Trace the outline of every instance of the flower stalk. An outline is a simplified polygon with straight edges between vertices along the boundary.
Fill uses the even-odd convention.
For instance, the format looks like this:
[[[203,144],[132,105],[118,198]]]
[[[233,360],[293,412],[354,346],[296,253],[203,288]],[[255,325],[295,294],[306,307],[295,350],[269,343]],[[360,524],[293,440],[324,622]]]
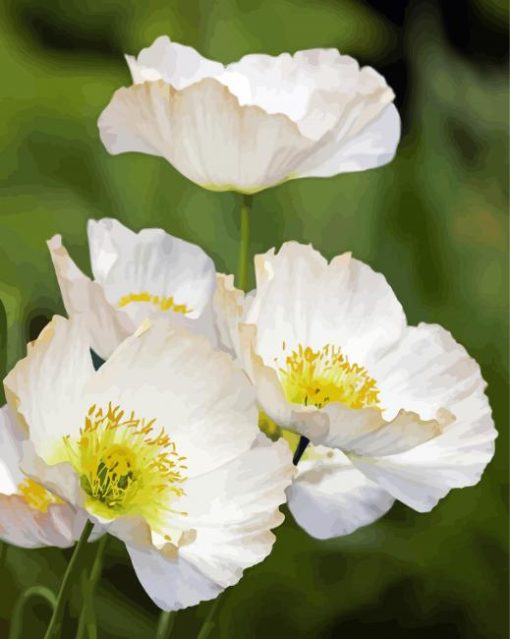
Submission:
[[[156,635],[156,639],[169,639],[171,635],[174,626],[176,614],[174,611],[162,611],[160,615]]]
[[[240,245],[238,271],[238,284],[239,288],[246,291],[248,284],[249,258],[250,230],[250,218],[253,196],[243,193],[240,213],[241,215],[240,238]]]
[[[52,590],[43,586],[35,586],[26,589],[19,597],[14,608],[11,621],[9,633],[9,639],[21,639],[23,636],[23,622],[26,604],[32,599],[38,597],[43,598],[54,611],[57,602],[55,595]]]
[[[76,639],[82,639],[86,636],[90,639],[96,639],[97,635],[97,626],[94,605],[94,594],[101,576],[104,554],[108,539],[106,534],[98,541],[96,554],[89,578],[87,579],[86,573],[84,573],[83,588],[82,587],[84,600],[80,615],[78,629]]]
[[[45,634],[44,639],[59,639],[62,634],[62,622],[65,609],[74,580],[78,569],[79,561],[88,539],[93,528],[93,523],[88,520],[75,547],[63,578],[60,590],[57,597],[56,603],[50,623]]]

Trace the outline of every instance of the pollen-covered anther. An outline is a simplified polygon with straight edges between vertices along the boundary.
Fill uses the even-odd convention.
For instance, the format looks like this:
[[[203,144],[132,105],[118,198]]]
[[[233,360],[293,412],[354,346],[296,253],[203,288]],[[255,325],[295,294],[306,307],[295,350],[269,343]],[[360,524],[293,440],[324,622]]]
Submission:
[[[185,494],[182,485],[186,481],[184,458],[177,451],[175,445],[163,428],[154,433],[154,421],[137,418],[133,412],[126,414],[121,408],[110,403],[106,409],[92,405],[88,410],[79,440],[73,440],[68,436],[63,438],[71,462],[79,474],[81,487],[89,497],[88,505],[101,515],[108,517],[131,514],[143,516],[157,528],[164,523],[165,513],[174,512],[169,504],[176,498]]]
[[[18,489],[20,494],[25,500],[29,506],[42,512],[46,512],[51,504],[60,504],[64,502],[61,499],[44,488],[42,485],[27,477],[23,482],[18,485]]]
[[[339,402],[351,408],[360,408],[379,405],[379,392],[375,380],[370,377],[366,369],[355,363],[351,364],[346,356],[341,353],[341,349],[328,344],[319,350],[315,351],[309,347],[304,347],[300,344],[296,350],[285,358],[285,367],[280,367],[278,371],[286,397],[290,402],[315,406],[320,409],[331,402]]]
[[[152,294],[148,291],[144,291],[139,293],[130,293],[121,297],[118,302],[118,307],[121,308],[133,303],[148,303],[157,307],[162,311],[171,311],[175,313],[187,314],[193,311],[184,304],[177,304],[172,296],[163,296]]]

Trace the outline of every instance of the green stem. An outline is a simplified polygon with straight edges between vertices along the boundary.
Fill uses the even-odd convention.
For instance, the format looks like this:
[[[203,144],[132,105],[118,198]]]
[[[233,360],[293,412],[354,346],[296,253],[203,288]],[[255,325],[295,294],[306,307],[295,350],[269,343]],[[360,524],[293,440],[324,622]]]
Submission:
[[[171,635],[174,626],[176,614],[172,611],[162,611],[160,615],[156,635],[156,639],[169,639]]]
[[[253,195],[242,194],[241,213],[240,246],[239,256],[238,275],[238,285],[241,290],[246,290],[248,285],[249,258],[250,230],[250,216],[252,205]]]
[[[45,639],[61,639],[63,615],[77,569],[79,558],[84,548],[88,538],[93,528],[93,523],[87,520],[79,540],[75,547],[67,568],[58,594],[55,608],[44,638]]]
[[[215,623],[213,619],[219,604],[221,597],[221,593],[214,601],[210,607],[207,615],[205,619],[198,635],[197,634],[197,639],[207,639],[214,627]]]
[[[35,597],[40,597],[46,601],[54,611],[56,604],[56,598],[54,593],[49,589],[43,586],[35,586],[27,589],[21,594],[16,603],[13,611],[9,634],[9,639],[20,639],[24,636],[22,633],[25,607],[28,601]]]
[[[84,600],[80,615],[78,629],[76,639],[83,639],[85,636],[85,632],[87,632],[88,639],[97,639],[97,628],[94,605],[94,594],[101,576],[103,560],[106,545],[108,540],[108,536],[104,535],[97,544],[96,556],[89,577],[84,572],[82,583],[82,588]]]

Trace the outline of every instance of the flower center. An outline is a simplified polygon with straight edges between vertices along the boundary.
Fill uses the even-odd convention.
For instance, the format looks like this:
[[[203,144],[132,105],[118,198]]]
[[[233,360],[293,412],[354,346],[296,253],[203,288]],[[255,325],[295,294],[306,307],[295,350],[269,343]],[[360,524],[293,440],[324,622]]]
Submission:
[[[172,296],[165,297],[152,294],[146,291],[138,293],[130,293],[121,297],[118,302],[118,307],[122,308],[132,303],[149,303],[155,306],[162,311],[172,311],[175,313],[187,314],[193,311],[184,304],[177,304]]]
[[[79,474],[81,487],[88,496],[87,505],[99,515],[110,519],[120,515],[141,515],[156,529],[164,527],[165,515],[174,511],[169,504],[184,493],[182,486],[186,479],[184,462],[186,458],[179,456],[174,444],[163,429],[154,434],[154,420],[138,419],[132,411],[128,416],[119,406],[114,406],[110,403],[106,409],[92,405],[85,418],[85,425],[80,431],[80,439],[73,440],[68,436],[63,437],[69,460]]]
[[[285,368],[281,367],[278,371],[280,380],[287,400],[293,403],[315,406],[320,409],[331,402],[338,402],[355,409],[379,405],[379,392],[374,379],[370,377],[366,369],[355,364],[351,364],[345,356],[341,353],[341,349],[328,344],[318,351],[299,345],[297,351],[293,351],[285,360]]]
[[[60,504],[64,502],[61,499],[47,490],[41,485],[29,478],[26,478],[23,482],[18,485],[18,490],[29,506],[42,512],[46,512],[51,504]]]

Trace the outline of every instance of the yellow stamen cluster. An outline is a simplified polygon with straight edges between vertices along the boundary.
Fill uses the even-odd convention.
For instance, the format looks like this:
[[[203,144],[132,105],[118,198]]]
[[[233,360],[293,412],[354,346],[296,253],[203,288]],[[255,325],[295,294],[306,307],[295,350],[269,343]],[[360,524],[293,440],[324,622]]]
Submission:
[[[331,402],[339,402],[351,408],[357,409],[369,406],[377,406],[379,402],[379,392],[374,379],[370,377],[366,369],[350,362],[341,352],[340,348],[327,345],[317,351],[299,345],[297,351],[293,351],[286,359],[286,366],[279,368],[279,376],[287,400],[294,403],[314,406],[321,408]]]
[[[61,499],[47,490],[41,485],[29,478],[26,478],[23,482],[18,485],[19,492],[23,497],[29,506],[42,512],[46,512],[51,504],[60,504],[64,502]]]
[[[88,495],[87,506],[104,518],[113,518],[122,515],[142,515],[155,530],[164,525],[165,513],[174,512],[169,504],[184,493],[182,486],[186,478],[185,473],[184,458],[177,453],[175,445],[163,429],[154,433],[154,419],[149,421],[135,417],[133,412],[126,414],[121,408],[110,403],[106,409],[92,405],[88,411],[78,440],[73,440],[68,436],[63,437],[69,460],[79,474],[82,488]]]
[[[121,297],[118,303],[118,307],[122,308],[132,303],[149,303],[157,307],[162,311],[171,311],[175,313],[187,314],[191,312],[192,309],[188,308],[185,304],[176,304],[172,296],[165,297],[152,294],[146,291],[138,293],[130,293]]]

